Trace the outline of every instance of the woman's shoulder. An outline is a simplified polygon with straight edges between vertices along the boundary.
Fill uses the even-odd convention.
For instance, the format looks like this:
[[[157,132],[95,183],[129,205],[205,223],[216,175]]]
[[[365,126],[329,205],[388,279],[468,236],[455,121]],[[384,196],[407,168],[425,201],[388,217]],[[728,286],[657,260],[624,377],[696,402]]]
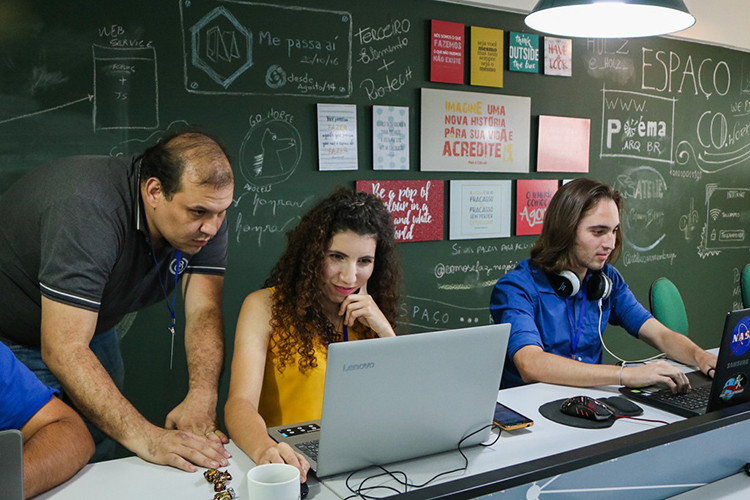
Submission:
[[[274,291],[272,288],[262,288],[248,294],[244,300],[242,307],[265,308],[271,308]]]
[[[260,328],[266,333],[270,334],[270,322],[272,315],[273,290],[268,288],[264,288],[255,291],[247,295],[242,304],[238,321],[238,331],[246,327],[250,327],[254,330]]]

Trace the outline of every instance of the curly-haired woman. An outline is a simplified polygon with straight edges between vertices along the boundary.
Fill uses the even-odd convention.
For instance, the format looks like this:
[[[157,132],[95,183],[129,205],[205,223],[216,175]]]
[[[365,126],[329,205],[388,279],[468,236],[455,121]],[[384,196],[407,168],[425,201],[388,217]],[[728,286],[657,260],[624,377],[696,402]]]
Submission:
[[[248,295],[241,308],[236,331],[229,395],[225,408],[225,420],[230,436],[256,463],[285,462],[298,466],[304,482],[309,465],[304,458],[287,445],[273,442],[265,428],[321,418],[321,413],[328,343],[395,335],[394,328],[397,312],[401,273],[391,217],[381,200],[372,195],[340,187],[303,216],[298,226],[288,233],[288,247],[273,269],[263,288]]]

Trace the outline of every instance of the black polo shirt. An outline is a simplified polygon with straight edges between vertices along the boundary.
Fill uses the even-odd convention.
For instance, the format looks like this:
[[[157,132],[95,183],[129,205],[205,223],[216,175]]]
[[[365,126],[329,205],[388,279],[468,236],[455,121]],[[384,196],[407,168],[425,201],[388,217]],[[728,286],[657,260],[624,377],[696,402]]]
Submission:
[[[22,345],[40,346],[41,295],[58,302],[98,312],[96,334],[110,329],[126,314],[163,300],[171,292],[175,287],[176,249],[168,247],[157,253],[155,263],[148,233],[142,217],[137,164],[133,157],[79,156],[66,158],[33,170],[22,178],[0,197],[0,211],[4,220],[0,227],[0,335]],[[225,220],[216,236],[194,256],[182,253],[179,278],[186,272],[223,275],[226,267],[227,251],[227,224]]]

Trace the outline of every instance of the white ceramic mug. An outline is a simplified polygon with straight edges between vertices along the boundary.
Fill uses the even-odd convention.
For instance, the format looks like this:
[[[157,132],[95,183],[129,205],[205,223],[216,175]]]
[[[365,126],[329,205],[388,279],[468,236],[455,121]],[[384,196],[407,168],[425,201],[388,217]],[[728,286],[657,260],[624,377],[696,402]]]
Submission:
[[[301,496],[300,481],[300,474],[298,469],[294,465],[275,463],[258,465],[248,471],[247,475],[247,479],[249,499],[256,500],[300,500]]]

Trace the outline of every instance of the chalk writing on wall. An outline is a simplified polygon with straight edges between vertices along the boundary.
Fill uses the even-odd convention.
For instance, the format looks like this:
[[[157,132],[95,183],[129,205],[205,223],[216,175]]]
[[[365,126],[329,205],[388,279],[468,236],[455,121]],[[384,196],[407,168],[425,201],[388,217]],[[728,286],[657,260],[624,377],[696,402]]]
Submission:
[[[391,98],[409,84],[414,77],[410,63],[412,59],[409,54],[410,36],[412,29],[412,22],[407,18],[398,18],[379,25],[367,25],[359,27],[355,30],[354,41],[356,48],[356,62],[362,70],[370,70],[370,74],[362,79],[357,87],[359,93],[366,97],[369,102],[379,101],[384,98]],[[414,51],[416,47],[412,46],[410,51]]]
[[[695,235],[699,222],[699,214],[695,207],[695,199],[691,197],[690,200],[690,204],[688,210],[680,215],[679,222],[679,229],[684,236],[686,241],[691,241]]]
[[[521,252],[526,250],[530,247],[531,243],[492,243],[478,245],[474,247],[462,245],[454,242],[451,248],[451,254],[439,258],[436,262],[427,261],[432,267],[433,274],[436,279],[436,290],[451,291],[466,291],[490,287],[503,275],[517,266],[519,260],[506,258],[503,254],[507,252]],[[455,260],[460,256],[460,261]]]
[[[628,39],[587,39],[586,48],[584,55],[586,68],[589,75],[594,78],[609,81],[619,86],[629,86],[635,82],[635,69],[636,65],[630,48]]]
[[[272,108],[265,113],[252,116],[249,121],[251,126],[241,145],[239,159],[241,172],[246,181],[253,186],[260,187],[276,184],[287,180],[294,172],[301,158],[303,149],[301,136],[294,124],[294,115],[285,111]]]
[[[154,129],[159,127],[158,91],[158,75],[155,47],[133,48],[113,48],[93,45],[94,82],[94,96],[93,121],[95,130],[114,129]]]
[[[185,87],[189,92],[215,94],[260,94],[337,97],[348,97],[351,92],[351,52],[352,20],[351,13],[293,6],[289,7],[237,1],[231,3],[214,0],[192,0],[180,3],[184,53]]]
[[[706,211],[707,215],[705,228],[703,232],[703,247],[707,252],[731,249],[743,249],[750,248],[747,231],[750,220],[750,188],[730,188],[720,187],[716,184],[707,184],[706,189]]]
[[[629,91],[611,90],[604,88],[602,92],[602,135],[600,157],[622,157],[669,163],[672,163],[672,145],[674,125],[675,99],[667,98]]]
[[[652,167],[643,166],[630,169],[622,174],[618,175],[614,187],[619,190],[626,202],[624,212],[620,215],[626,244],[636,252],[647,252],[653,250],[666,237],[667,187],[665,180],[659,171]],[[626,261],[628,255],[623,255]]]
[[[452,327],[485,325],[493,323],[487,307],[466,307],[428,298],[408,295],[400,305],[399,316],[397,322],[404,327],[407,332],[411,332],[423,330],[441,330]]]

